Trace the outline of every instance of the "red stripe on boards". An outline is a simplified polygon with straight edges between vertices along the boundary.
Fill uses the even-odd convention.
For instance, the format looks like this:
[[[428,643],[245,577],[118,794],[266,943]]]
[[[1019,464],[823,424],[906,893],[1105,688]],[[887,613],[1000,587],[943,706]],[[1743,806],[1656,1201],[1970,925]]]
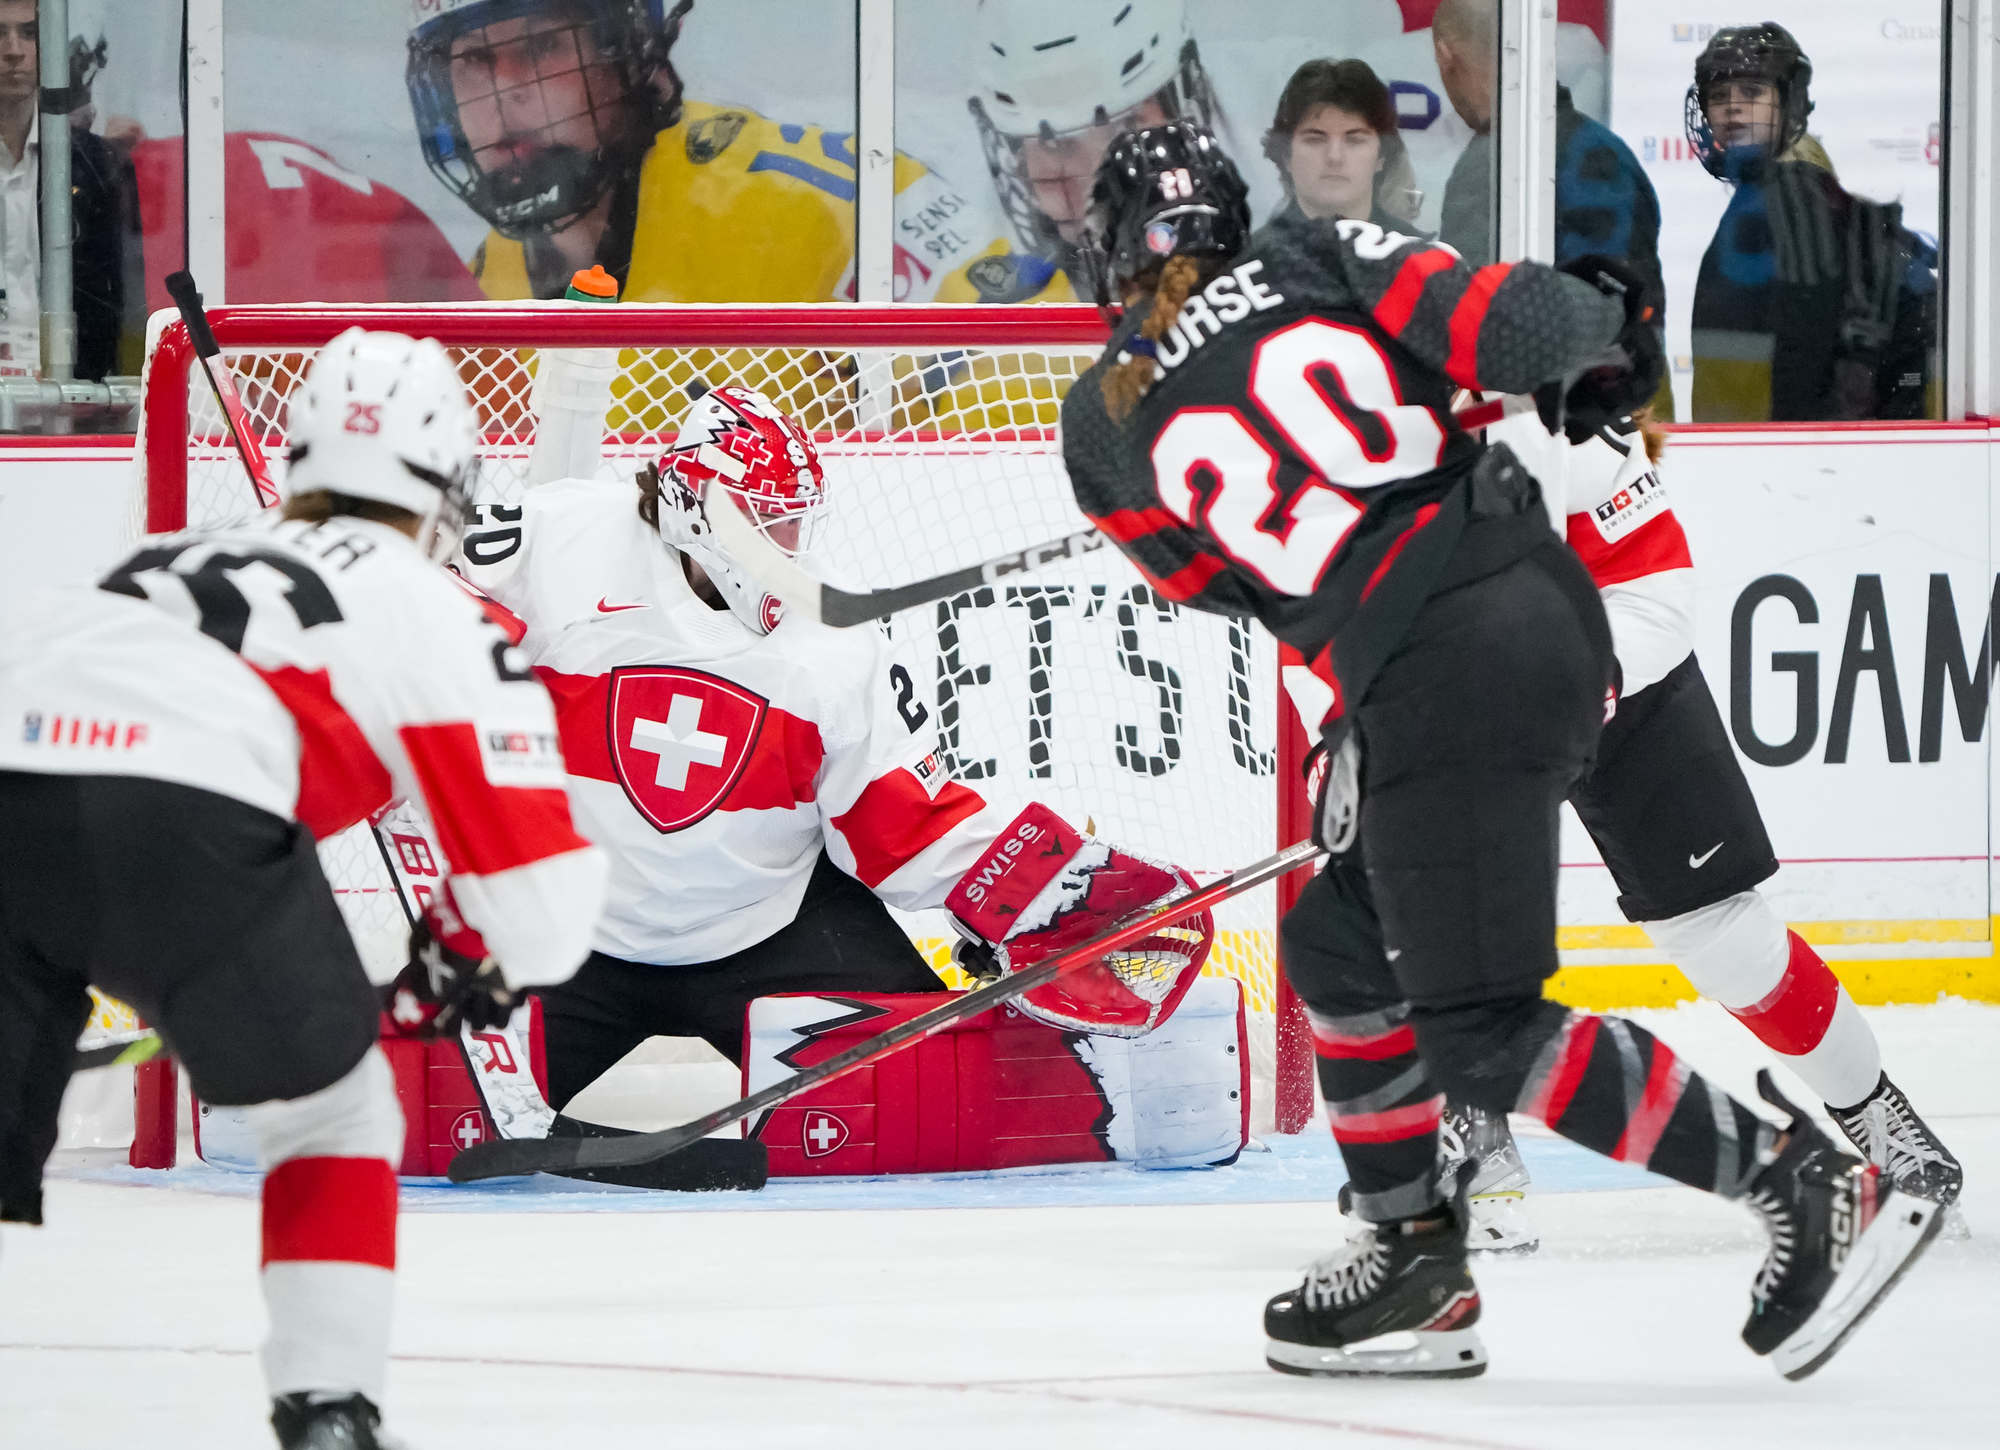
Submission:
[[[1465,387],[1478,388],[1482,386],[1477,376],[1477,356],[1479,335],[1494,295],[1512,270],[1513,263],[1498,263],[1477,269],[1466,291],[1453,311],[1449,322],[1450,350],[1444,370],[1449,378]]]
[[[278,1262],[352,1262],[394,1270],[397,1186],[390,1163],[378,1158],[306,1157],[282,1162],[266,1176],[262,1190],[262,1265]]]
[[[398,732],[438,834],[439,842],[454,871],[478,875],[494,874],[585,847],[587,843],[574,831],[566,791],[559,787],[498,787],[488,780],[475,726],[467,723],[407,725]]]
[[[249,664],[291,714],[300,738],[299,793],[293,815],[321,841],[360,821],[390,802],[393,787],[390,775],[356,723],[334,697],[327,670],[306,671],[292,665],[268,670]]]

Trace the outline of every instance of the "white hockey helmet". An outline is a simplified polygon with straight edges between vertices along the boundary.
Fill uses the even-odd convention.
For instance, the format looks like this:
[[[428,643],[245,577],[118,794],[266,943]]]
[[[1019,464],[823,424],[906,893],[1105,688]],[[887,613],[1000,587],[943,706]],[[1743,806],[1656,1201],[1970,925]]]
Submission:
[[[673,446],[657,462],[660,496],[657,528],[667,543],[693,558],[716,586],[729,608],[752,630],[768,635],[783,614],[781,600],[765,591],[730,559],[717,541],[706,515],[710,507],[737,507],[780,549],[795,557],[810,550],[824,516],[825,484],[823,469],[810,434],[762,393],[747,387],[728,385],[709,390],[688,409]]]
[[[466,388],[446,350],[434,340],[350,327],[321,349],[289,403],[287,493],[319,491],[382,503],[407,510],[422,521],[417,540],[428,556],[441,562],[454,552],[464,531],[476,466],[477,428]]]
[[[1214,97],[1189,30],[1185,0],[981,0],[977,14],[975,67],[979,88],[969,103],[979,129],[987,163],[1004,209],[1026,249],[1068,268],[1074,263],[1074,247],[1034,201],[1021,154],[1024,143],[1037,138],[1047,145],[1093,128],[1112,126],[1152,98],[1159,102],[1163,120],[1188,120],[1212,132],[1219,121]]]

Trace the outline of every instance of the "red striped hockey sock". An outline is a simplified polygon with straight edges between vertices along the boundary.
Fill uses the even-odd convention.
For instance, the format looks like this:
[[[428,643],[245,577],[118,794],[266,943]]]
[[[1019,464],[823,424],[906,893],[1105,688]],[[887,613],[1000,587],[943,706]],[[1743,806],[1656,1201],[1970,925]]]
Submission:
[[[1621,1018],[1568,1013],[1541,1049],[1523,1087],[1515,1110],[1543,1121],[1562,1135],[1600,1153],[1726,1197],[1739,1196],[1769,1150],[1776,1132],[1768,1123],[1690,1069],[1666,1046],[1644,1029]]]
[[[1310,1013],[1320,1084],[1334,1135],[1348,1171],[1355,1215],[1374,1223],[1419,1216],[1440,1202],[1435,1180],[1438,1126],[1444,1101],[1418,1054],[1407,1007],[1400,1005],[1381,1011],[1337,1018]]]
[[[287,1160],[269,1171],[262,1190],[262,1285],[271,1322],[262,1358],[272,1396],[297,1392],[361,1393],[381,1402],[391,1320],[398,1187],[392,1169],[384,1159],[314,1156]]]

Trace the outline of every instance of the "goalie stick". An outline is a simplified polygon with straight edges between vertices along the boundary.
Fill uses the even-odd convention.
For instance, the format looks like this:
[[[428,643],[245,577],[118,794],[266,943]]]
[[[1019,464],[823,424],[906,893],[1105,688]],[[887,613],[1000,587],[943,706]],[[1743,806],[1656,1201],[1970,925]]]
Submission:
[[[221,359],[219,347],[203,307],[202,298],[190,273],[184,270],[167,275],[164,286],[176,304],[234,444],[255,489],[260,507],[277,505],[281,496],[271,476],[268,462],[251,428],[248,414],[227,364]]]
[[[1080,531],[1025,549],[906,584],[851,592],[818,579],[766,537],[740,508],[726,503],[709,511],[709,522],[725,552],[767,591],[782,600],[788,609],[831,627],[848,628],[951,597],[1105,547],[1106,538],[1094,530]],[[1453,415],[1466,431],[1481,429],[1533,404],[1531,399],[1504,395],[1466,406]]]
[[[969,991],[728,1106],[675,1128],[627,1137],[496,1141],[475,1145],[453,1159],[447,1172],[454,1183],[533,1173],[608,1169],[650,1163],[701,1143],[708,1135],[878,1060],[953,1023],[977,1015],[1154,931],[1290,872],[1323,854],[1316,845],[1304,840],[1194,892],[1141,913],[1093,939],[979,989]]]

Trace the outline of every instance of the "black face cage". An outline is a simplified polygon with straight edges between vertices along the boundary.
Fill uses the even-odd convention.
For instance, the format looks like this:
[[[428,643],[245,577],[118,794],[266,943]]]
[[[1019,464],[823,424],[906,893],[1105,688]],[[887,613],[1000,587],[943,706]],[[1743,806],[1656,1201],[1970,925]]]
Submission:
[[[619,75],[618,95],[589,98],[600,140],[590,153],[554,147],[522,169],[495,174],[480,167],[462,128],[451,78],[450,52],[458,37],[496,23],[546,13],[548,0],[492,0],[487,7],[425,26],[409,38],[406,83],[426,164],[442,183],[503,236],[519,241],[535,233],[557,229],[592,208],[650,146],[657,132],[679,123],[683,88],[669,56],[693,0],[676,0],[670,12],[661,14],[662,0],[580,0],[575,30],[587,29]]]
[[[999,200],[1023,250],[1049,261],[1069,274],[1080,295],[1090,297],[1092,284],[1076,245],[1065,240],[1056,224],[1034,204],[1020,150],[1029,137],[1005,134],[993,123],[979,95],[967,101],[980,135],[982,151]],[[1168,120],[1186,120],[1213,134],[1221,112],[1192,37],[1184,44],[1175,76],[1145,99],[1158,100]],[[1112,118],[1100,104],[1091,125],[1109,125]],[[1057,134],[1044,124],[1043,136],[1052,140]]]
[[[1813,66],[1796,45],[1757,35],[1722,53],[1697,59],[1695,76],[1684,99],[1684,131],[1704,169],[1717,178],[1732,179],[1725,148],[1716,140],[1706,115],[1705,97],[1710,86],[1726,80],[1757,80],[1773,85],[1777,89],[1780,118],[1779,136],[1770,160],[1790,150],[1806,133],[1808,115],[1813,108],[1808,95]]]

